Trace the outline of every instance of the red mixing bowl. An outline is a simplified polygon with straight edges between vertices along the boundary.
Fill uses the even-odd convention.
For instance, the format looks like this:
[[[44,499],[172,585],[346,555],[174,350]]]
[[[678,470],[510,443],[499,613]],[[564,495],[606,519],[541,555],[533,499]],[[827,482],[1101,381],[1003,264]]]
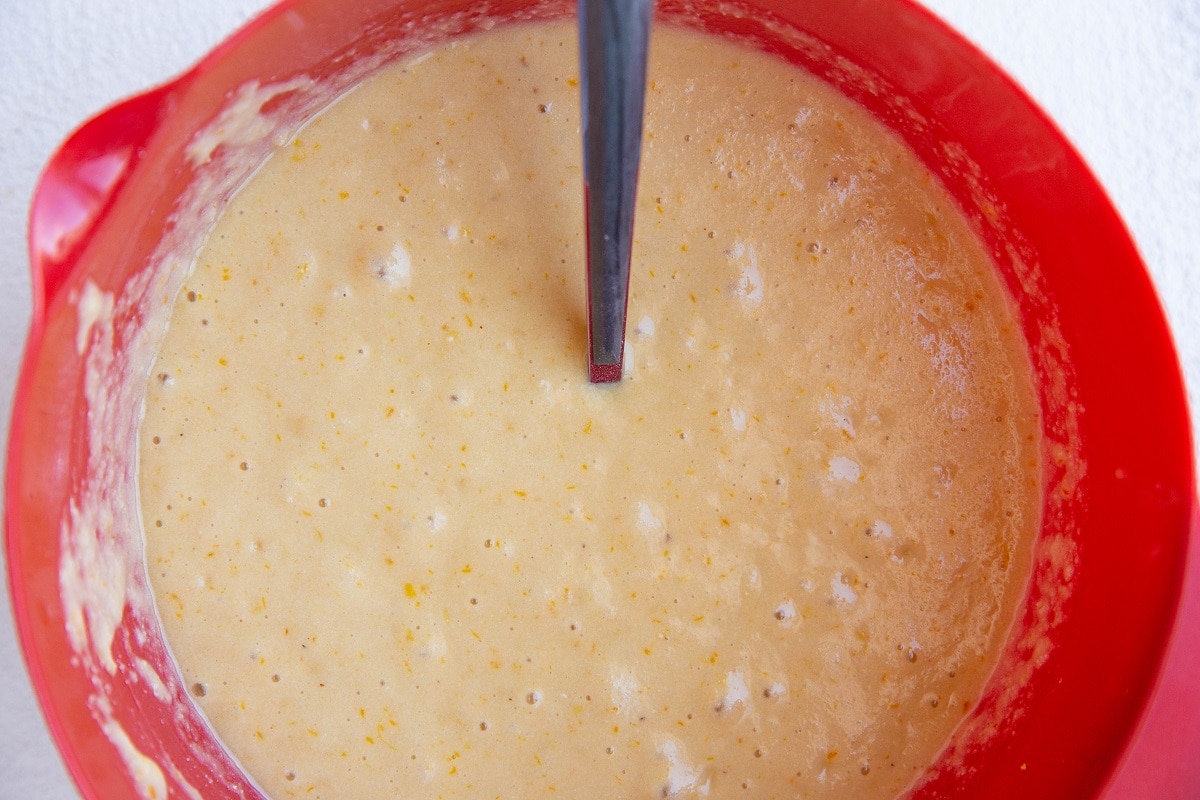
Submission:
[[[717,4],[661,0],[658,17],[743,37],[824,77],[896,130],[947,186],[988,246],[1012,296],[1033,356],[1044,423],[1045,506],[1026,603],[987,691],[912,796],[982,798],[1200,797],[1200,654],[1200,573],[1192,441],[1180,370],[1160,306],[1132,241],[1102,189],[1058,130],[998,68],[934,17],[907,0],[748,0]],[[54,155],[35,194],[30,227],[34,309],[11,425],[6,493],[7,548],[13,608],[32,680],[54,739],[84,797],[110,800],[151,796],[258,797],[259,793],[210,733],[173,668],[156,622],[146,611],[136,515],[128,513],[136,466],[127,440],[103,432],[136,428],[138,396],[98,380],[92,352],[103,345],[118,370],[138,343],[137,330],[170,300],[142,278],[165,251],[186,256],[188,220],[207,220],[273,136],[227,111],[231,103],[289,124],[379,61],[436,40],[515,20],[569,15],[574,8],[559,0],[492,0],[486,7],[463,0],[288,0],[257,18],[180,79],[109,109],[83,126]],[[223,145],[196,136],[223,126]],[[81,594],[107,603],[81,605]]]

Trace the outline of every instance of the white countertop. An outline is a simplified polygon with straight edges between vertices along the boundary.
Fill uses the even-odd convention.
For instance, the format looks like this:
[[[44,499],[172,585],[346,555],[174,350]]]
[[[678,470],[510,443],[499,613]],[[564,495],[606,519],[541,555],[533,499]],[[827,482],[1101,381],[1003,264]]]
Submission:
[[[1200,4],[1193,0],[988,0],[925,0],[926,4],[973,40],[1016,78],[1055,119],[1091,165],[1129,225],[1156,282],[1174,330],[1192,397],[1200,390]],[[75,126],[111,102],[161,82],[186,68],[266,4],[263,0],[163,0],[142,4],[105,0],[42,0],[36,3],[6,3],[0,20],[0,418],[5,442],[12,394],[29,316],[25,227],[30,195],[43,162]],[[77,797],[38,712],[15,637],[6,591],[0,600],[0,800],[66,800]]]

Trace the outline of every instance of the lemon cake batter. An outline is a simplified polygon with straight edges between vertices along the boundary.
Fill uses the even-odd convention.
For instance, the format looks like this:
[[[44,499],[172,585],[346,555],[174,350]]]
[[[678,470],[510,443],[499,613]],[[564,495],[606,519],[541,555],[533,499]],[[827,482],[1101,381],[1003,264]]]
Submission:
[[[148,570],[161,620],[186,683],[221,739],[271,798],[893,797],[921,774],[980,695],[1021,599],[1039,507],[1037,415],[1025,345],[987,257],[938,183],[888,131],[829,87],[780,60],[704,34],[666,27],[655,30],[635,242],[625,379],[613,386],[587,384],[576,31],[568,22],[502,28],[401,61],[363,83],[284,144],[228,205],[181,292],[147,391],[138,462]]]

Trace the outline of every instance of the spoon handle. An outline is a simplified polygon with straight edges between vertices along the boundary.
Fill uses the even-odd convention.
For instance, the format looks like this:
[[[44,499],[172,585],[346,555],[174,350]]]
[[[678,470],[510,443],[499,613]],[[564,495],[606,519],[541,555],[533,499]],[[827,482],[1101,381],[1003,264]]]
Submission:
[[[614,382],[621,378],[634,218],[634,206],[641,145],[652,0],[579,0],[585,219],[587,244],[589,378],[593,383]]]

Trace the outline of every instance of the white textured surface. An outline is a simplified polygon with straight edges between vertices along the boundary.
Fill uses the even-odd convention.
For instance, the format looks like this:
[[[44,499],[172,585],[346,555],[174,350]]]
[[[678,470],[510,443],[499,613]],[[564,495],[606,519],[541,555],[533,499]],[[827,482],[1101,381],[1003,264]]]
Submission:
[[[1200,386],[1200,4],[1193,0],[1054,0],[927,0],[927,4],[990,54],[1048,110],[1087,159],[1125,217],[1159,287],[1174,330],[1193,397]],[[41,165],[71,129],[108,103],[167,79],[185,68],[265,4],[259,0],[164,1],[132,4],[115,0],[42,0],[36,3],[4,3],[0,11],[0,419],[6,423],[28,316],[29,295],[24,234],[29,197]],[[6,592],[0,608],[0,800],[65,800],[76,797],[38,713],[15,640]]]

